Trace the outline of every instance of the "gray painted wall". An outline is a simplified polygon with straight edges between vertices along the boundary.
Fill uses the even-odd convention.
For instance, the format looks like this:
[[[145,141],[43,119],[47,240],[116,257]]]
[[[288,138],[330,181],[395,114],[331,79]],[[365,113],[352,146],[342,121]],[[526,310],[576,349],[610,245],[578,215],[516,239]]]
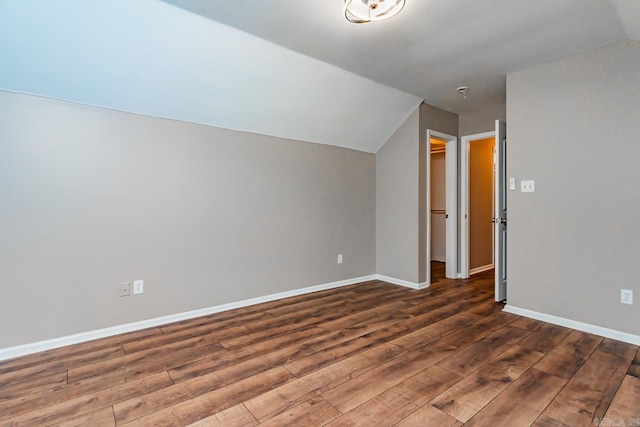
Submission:
[[[375,155],[361,152],[95,108],[0,91],[0,236],[0,284],[0,348],[28,343],[375,273]],[[120,282],[144,278],[145,294],[123,298],[117,296]],[[337,253],[344,253],[344,264],[337,265]]]
[[[460,121],[459,134],[461,136],[466,136],[495,130],[495,120],[506,120],[506,103],[486,104],[482,109],[473,112],[460,114],[459,121]]]
[[[429,171],[426,159],[429,147],[426,137],[427,129],[430,129],[457,136],[458,118],[456,114],[423,103],[392,136],[376,155],[376,241],[377,273],[386,276],[415,283],[425,283],[430,262],[427,258],[427,245],[430,241],[427,235],[427,178]]]
[[[419,114],[417,108],[405,122],[383,146],[376,155],[376,245],[377,273],[389,277],[414,283],[418,283],[418,242],[419,238],[418,227],[418,181],[419,173],[418,166]]]
[[[536,193],[508,192],[509,227],[508,236],[508,304],[515,306],[629,333],[640,335],[640,288],[637,267],[640,254],[640,143],[640,42],[628,41],[511,74],[507,77],[508,175],[519,179],[535,179]],[[636,296],[635,306],[620,305],[620,288],[632,289]]]

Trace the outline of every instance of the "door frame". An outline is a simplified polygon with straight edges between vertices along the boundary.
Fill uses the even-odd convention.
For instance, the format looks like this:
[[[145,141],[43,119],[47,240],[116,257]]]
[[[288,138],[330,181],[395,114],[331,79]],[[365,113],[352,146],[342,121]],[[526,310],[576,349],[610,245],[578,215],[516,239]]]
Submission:
[[[426,249],[427,267],[427,284],[431,284],[431,169],[431,159],[430,140],[434,138],[445,142],[445,209],[447,214],[446,221],[446,270],[445,274],[447,278],[458,278],[458,235],[457,231],[458,217],[458,186],[457,182],[458,172],[457,151],[458,153],[458,138],[459,137],[430,129],[427,129],[427,161],[426,186],[427,195],[426,199],[427,209],[426,229],[427,229]]]
[[[460,213],[461,217],[460,226],[460,277],[465,279],[470,277],[469,262],[470,239],[469,232],[469,202],[470,198],[469,183],[469,178],[470,174],[469,167],[469,160],[470,144],[475,141],[490,138],[496,138],[496,131],[490,131],[461,137],[461,154],[460,158],[461,162],[460,171]]]

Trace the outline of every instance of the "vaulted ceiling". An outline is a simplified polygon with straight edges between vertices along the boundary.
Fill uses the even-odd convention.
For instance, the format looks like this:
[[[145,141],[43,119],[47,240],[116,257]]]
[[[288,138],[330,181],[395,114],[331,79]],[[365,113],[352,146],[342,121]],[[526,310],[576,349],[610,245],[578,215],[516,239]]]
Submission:
[[[2,0],[0,4],[0,90],[15,91],[119,110],[368,151],[375,153],[424,98],[430,104],[458,113],[470,113],[489,103],[504,103],[506,73],[631,38],[640,41],[640,0],[408,0],[403,12],[386,22],[358,25],[348,23],[342,14],[342,0],[97,0]],[[471,88],[465,100],[455,90],[461,84]]]
[[[640,0],[406,0],[406,5],[399,15],[387,21],[367,24],[351,24],[345,20],[341,10],[343,0],[216,0],[164,0],[170,3],[357,74],[421,97],[428,103],[453,112],[459,113],[477,110],[485,103],[505,102],[505,74],[627,39],[640,40]],[[459,86],[470,86],[466,100],[455,91]]]

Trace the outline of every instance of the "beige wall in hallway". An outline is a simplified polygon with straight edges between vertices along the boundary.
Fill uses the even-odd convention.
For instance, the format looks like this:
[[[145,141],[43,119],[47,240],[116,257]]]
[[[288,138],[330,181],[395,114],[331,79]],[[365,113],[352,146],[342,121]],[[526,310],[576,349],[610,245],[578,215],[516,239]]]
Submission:
[[[469,157],[469,266],[470,270],[491,265],[493,261],[493,225],[490,221],[493,217],[493,150],[495,142],[495,137],[470,142]]]

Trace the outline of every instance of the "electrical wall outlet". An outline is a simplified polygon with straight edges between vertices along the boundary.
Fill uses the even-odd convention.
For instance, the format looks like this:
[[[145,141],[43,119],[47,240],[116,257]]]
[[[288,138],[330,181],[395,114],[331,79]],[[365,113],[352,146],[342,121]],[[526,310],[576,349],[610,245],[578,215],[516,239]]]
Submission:
[[[134,295],[141,294],[144,292],[143,284],[143,280],[135,280],[133,283],[133,293]]]
[[[123,282],[122,284],[121,282],[119,289],[119,293],[120,297],[129,296],[130,294],[130,282]]]
[[[337,259],[338,264],[342,264],[343,262],[343,256],[342,254],[338,254]]]
[[[535,192],[535,181],[533,180],[524,180],[526,181],[521,181],[521,192]]]
[[[633,291],[631,290],[621,289],[621,303],[631,305],[633,304]]]

